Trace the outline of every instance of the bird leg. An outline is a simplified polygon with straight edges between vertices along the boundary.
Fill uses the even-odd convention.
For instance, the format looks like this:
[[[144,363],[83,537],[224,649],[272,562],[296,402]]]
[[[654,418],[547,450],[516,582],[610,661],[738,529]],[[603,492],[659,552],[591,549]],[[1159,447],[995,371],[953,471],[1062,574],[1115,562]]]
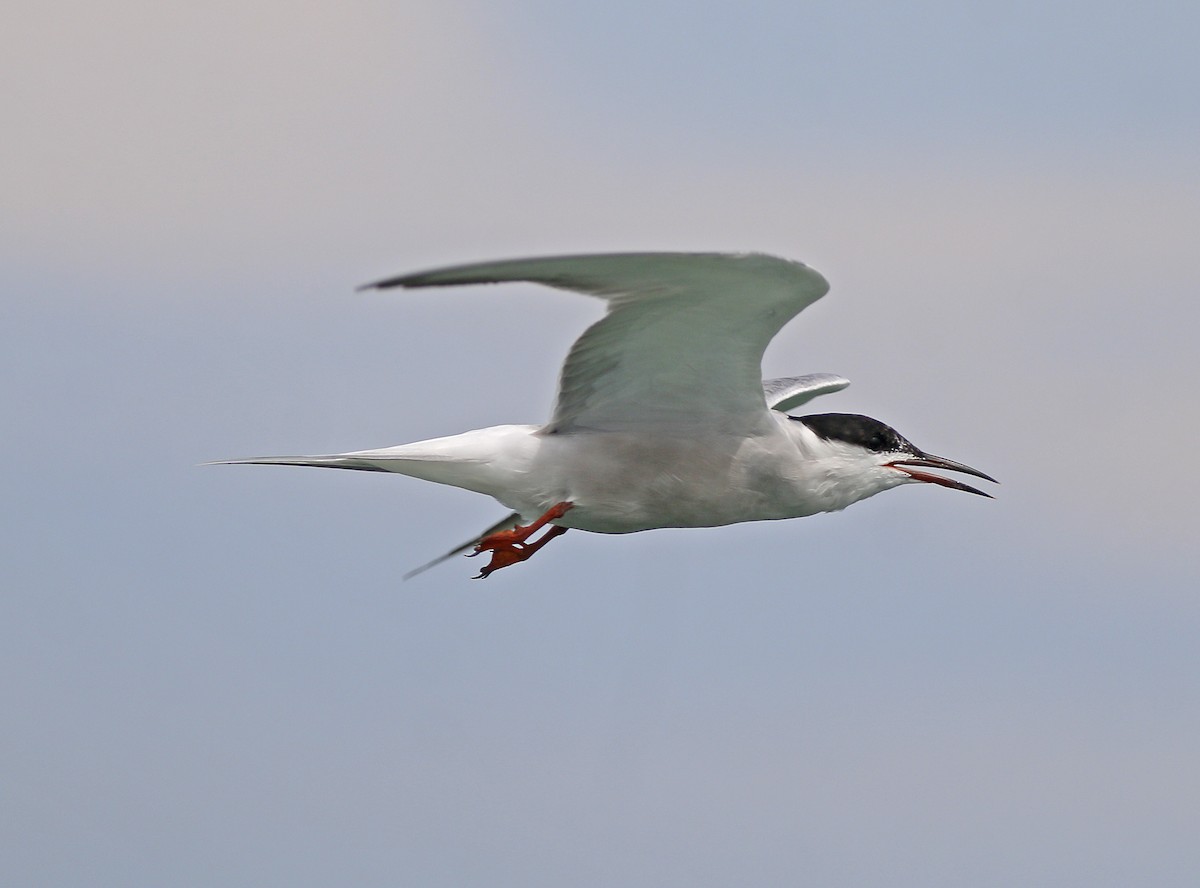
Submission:
[[[562,517],[574,505],[569,502],[559,502],[536,520],[525,526],[519,525],[510,529],[490,534],[482,538],[475,547],[472,557],[485,551],[491,551],[491,560],[475,579],[485,578],[494,571],[526,560],[553,538],[566,532],[569,528],[554,525],[536,541],[529,543],[529,537],[552,521]]]

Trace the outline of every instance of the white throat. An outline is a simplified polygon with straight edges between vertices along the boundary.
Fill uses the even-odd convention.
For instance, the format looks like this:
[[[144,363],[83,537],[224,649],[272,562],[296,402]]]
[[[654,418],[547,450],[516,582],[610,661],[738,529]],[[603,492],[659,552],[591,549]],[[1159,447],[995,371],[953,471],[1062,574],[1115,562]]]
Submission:
[[[801,422],[790,421],[791,432],[802,457],[798,464],[800,471],[795,479],[797,489],[812,507],[812,511],[839,511],[854,503],[911,481],[907,475],[885,465],[895,454],[876,453],[842,441],[821,438]]]

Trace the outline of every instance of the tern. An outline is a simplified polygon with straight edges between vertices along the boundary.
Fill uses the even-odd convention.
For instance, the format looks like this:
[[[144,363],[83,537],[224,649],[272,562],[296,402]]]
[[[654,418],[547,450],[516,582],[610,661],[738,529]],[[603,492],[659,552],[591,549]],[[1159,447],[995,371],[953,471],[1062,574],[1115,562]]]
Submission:
[[[575,341],[564,363],[551,419],[545,425],[503,425],[393,447],[319,456],[256,457],[220,463],[309,466],[396,473],[474,491],[494,498],[513,513],[460,547],[410,573],[409,577],[458,553],[491,553],[478,578],[525,560],[568,528],[615,535],[667,527],[706,527],[834,512],[897,486],[923,482],[986,497],[990,494],[925,469],[952,471],[995,482],[978,469],[922,451],[886,423],[863,415],[831,413],[793,416],[788,411],[849,384],[845,378],[827,373],[761,380],[761,361],[767,345],[786,323],[825,294],[830,286],[822,275],[802,263],[757,253],[624,253],[516,259],[464,265],[392,277],[362,286],[360,290],[528,282],[602,298],[608,311]]]

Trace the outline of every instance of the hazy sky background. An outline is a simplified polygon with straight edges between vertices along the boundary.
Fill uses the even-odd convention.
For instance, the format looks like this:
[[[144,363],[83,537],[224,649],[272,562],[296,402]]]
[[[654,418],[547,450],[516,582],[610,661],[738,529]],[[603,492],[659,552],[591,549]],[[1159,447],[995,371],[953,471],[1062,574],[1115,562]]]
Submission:
[[[0,415],[5,417],[0,608],[0,877],[12,885],[962,886],[1193,886],[1200,875],[1200,569],[1197,564],[1200,166],[1200,8],[1190,3],[250,3],[34,4],[0,13],[0,284]],[[396,476],[195,465],[211,458],[368,448],[548,415],[559,361],[600,303],[534,287],[356,295],[353,286],[387,274],[477,258],[610,249],[765,250],[808,262],[831,279],[833,291],[781,335],[766,358],[768,376],[829,370],[854,384],[813,408],[876,415],[925,448],[991,472],[1003,482],[993,502],[929,487],[891,492],[833,517],[614,538],[572,532],[526,564],[475,584],[476,562],[454,561],[408,584],[399,576],[503,515],[489,499]]]

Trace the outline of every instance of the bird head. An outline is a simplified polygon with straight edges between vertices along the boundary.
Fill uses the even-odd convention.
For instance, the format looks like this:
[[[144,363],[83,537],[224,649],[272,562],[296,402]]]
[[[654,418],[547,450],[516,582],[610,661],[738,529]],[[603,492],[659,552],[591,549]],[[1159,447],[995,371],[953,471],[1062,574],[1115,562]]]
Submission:
[[[991,495],[960,481],[927,472],[922,469],[937,469],[967,474],[995,483],[995,479],[980,471],[960,463],[924,452],[883,422],[863,415],[829,413],[788,418],[805,426],[815,439],[812,443],[815,457],[825,466],[846,502],[837,508],[905,483],[929,483],[986,497]]]

